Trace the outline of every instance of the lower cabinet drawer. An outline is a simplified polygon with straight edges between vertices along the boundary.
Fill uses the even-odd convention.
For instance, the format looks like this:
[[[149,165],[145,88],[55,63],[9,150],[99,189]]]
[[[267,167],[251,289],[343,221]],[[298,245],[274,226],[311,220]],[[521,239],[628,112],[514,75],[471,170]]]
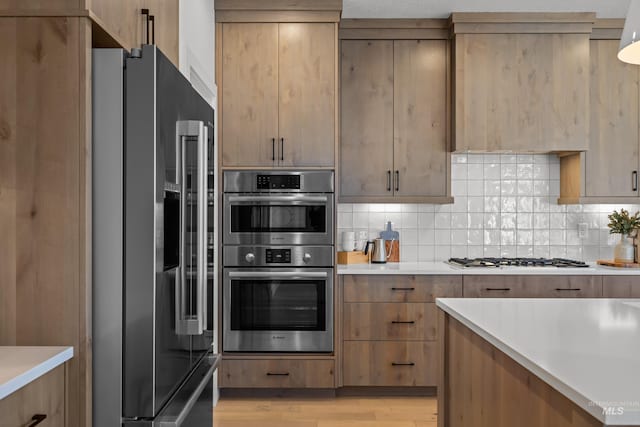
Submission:
[[[513,276],[498,276],[489,275],[485,276],[464,276],[463,294],[464,298],[489,298],[493,297],[501,298],[602,298],[602,280],[601,276]]]
[[[435,303],[344,303],[344,321],[343,340],[403,340],[426,341],[437,339],[437,311]]]
[[[35,422],[35,415],[47,416],[38,426],[47,427],[65,427],[65,367],[62,365],[30,383],[0,401],[0,427],[18,427],[27,426]]]
[[[343,386],[436,386],[437,380],[437,343],[426,341],[344,341],[343,374]]]
[[[220,386],[230,388],[335,388],[334,360],[298,360],[266,359],[264,360],[222,360]]]

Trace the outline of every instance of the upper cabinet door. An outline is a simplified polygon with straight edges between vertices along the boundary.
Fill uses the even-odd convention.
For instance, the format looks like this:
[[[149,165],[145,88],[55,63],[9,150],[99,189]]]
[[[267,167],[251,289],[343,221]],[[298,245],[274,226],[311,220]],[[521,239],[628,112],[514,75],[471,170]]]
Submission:
[[[336,83],[336,27],[334,23],[284,23],[279,25],[279,132],[280,166],[307,166],[330,167],[334,165],[335,153]]]
[[[278,130],[278,23],[224,23],[222,31],[222,106],[221,110],[222,134],[222,166],[272,166],[277,163],[276,158]]]
[[[447,45],[445,40],[405,40],[394,42],[394,192],[395,196],[446,196],[447,192],[447,96]]]
[[[455,150],[534,152],[565,151],[585,151],[588,146],[589,116],[589,34],[458,34],[455,38],[455,69],[454,76],[455,110]]]
[[[590,146],[585,155],[585,197],[637,197],[638,193],[635,180],[634,171],[638,172],[639,160],[638,156],[639,136],[638,132],[639,120],[639,95],[638,91],[639,73],[637,66],[623,63],[617,59],[619,40],[592,40],[590,53],[591,63],[591,89],[590,93],[591,113],[590,123],[591,129]]]
[[[340,197],[376,197],[390,197],[393,193],[392,183],[393,163],[393,71],[393,41],[343,40],[341,46],[341,90]]]

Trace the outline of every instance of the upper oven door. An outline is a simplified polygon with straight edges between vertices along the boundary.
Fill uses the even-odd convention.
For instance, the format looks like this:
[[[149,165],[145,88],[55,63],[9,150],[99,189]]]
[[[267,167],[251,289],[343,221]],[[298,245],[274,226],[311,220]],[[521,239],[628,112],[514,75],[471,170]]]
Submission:
[[[283,245],[333,245],[333,211],[334,207],[333,194],[225,194],[224,199],[224,216],[223,221],[224,227],[223,244],[228,245]]]

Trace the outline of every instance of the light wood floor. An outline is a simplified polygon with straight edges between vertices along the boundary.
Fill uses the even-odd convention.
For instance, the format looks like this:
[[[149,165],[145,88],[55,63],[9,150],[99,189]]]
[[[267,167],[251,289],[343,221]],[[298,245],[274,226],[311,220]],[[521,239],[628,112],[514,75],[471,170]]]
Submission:
[[[437,407],[436,397],[338,397],[334,398],[311,398],[297,399],[273,398],[269,399],[225,398],[220,400],[214,412],[214,427],[436,427]]]

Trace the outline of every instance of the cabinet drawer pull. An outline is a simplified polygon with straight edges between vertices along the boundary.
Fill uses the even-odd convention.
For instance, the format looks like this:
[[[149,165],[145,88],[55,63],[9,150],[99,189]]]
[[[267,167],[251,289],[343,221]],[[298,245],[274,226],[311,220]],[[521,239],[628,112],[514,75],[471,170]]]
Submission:
[[[399,170],[396,170],[395,173],[395,191],[398,192],[399,192]]]
[[[268,372],[265,374],[268,376],[288,376],[290,375],[289,372],[280,373],[276,373]]]
[[[39,424],[47,418],[47,415],[45,414],[35,414],[31,419],[32,423],[28,424],[28,426],[26,427],[33,427]]]
[[[387,191],[391,191],[391,172],[389,169],[387,172]]]
[[[392,362],[391,365],[394,366],[415,366],[415,363],[413,362],[404,363]]]
[[[486,291],[509,291],[512,289],[510,288],[485,288]]]
[[[416,289],[413,287],[403,288],[393,287],[390,289],[393,291],[413,291]]]
[[[395,321],[395,320],[390,323],[394,324],[415,324],[415,321]]]
[[[638,191],[638,171],[633,171],[632,174],[632,191]]]
[[[555,288],[556,291],[581,291],[581,288]]]

